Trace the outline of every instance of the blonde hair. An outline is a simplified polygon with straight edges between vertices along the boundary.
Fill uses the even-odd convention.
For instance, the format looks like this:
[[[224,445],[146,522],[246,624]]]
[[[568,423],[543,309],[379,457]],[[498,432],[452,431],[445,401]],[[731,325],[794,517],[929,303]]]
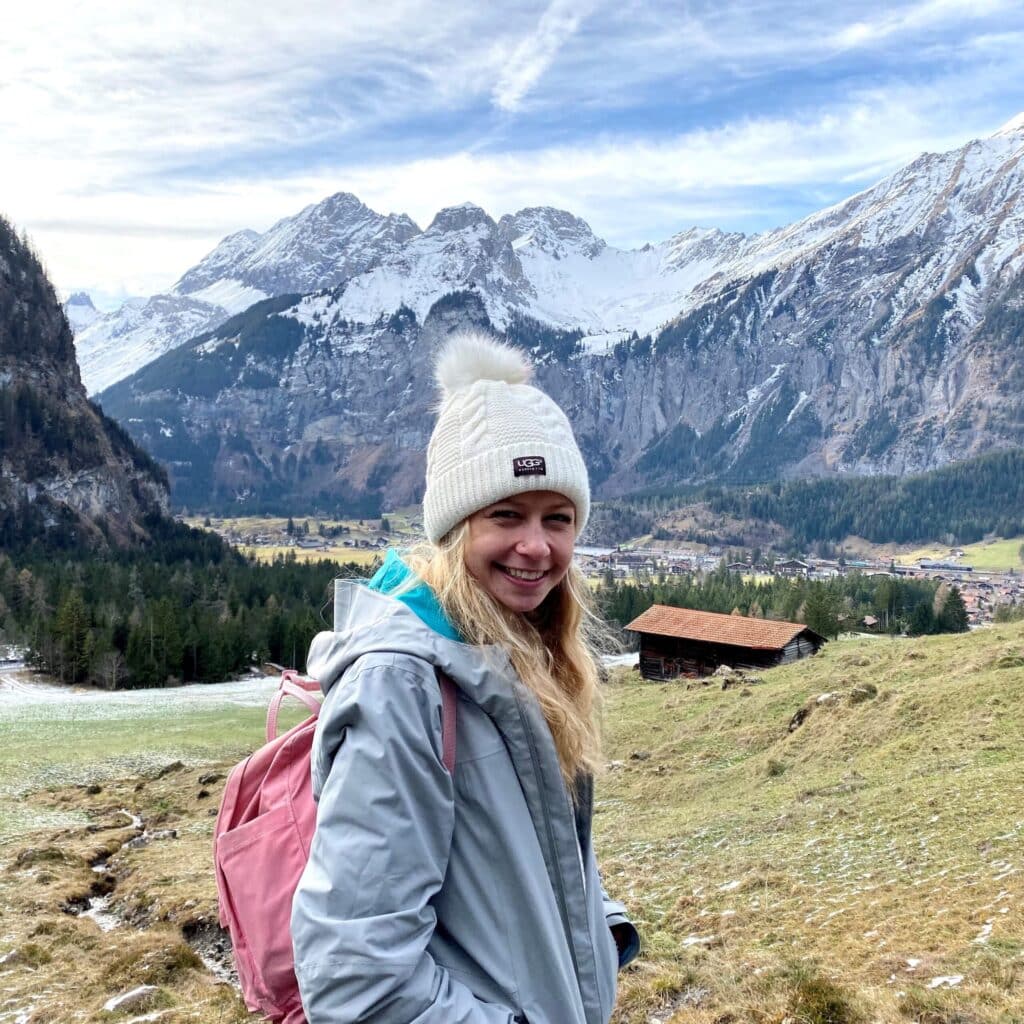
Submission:
[[[510,611],[493,598],[469,572],[463,556],[469,526],[465,520],[434,545],[423,543],[405,554],[405,560],[415,574],[431,588],[445,612],[466,643],[477,645],[497,644],[505,650],[518,676],[536,697],[552,734],[566,786],[575,799],[578,776],[597,770],[600,753],[598,722],[599,698],[599,669],[595,653],[604,631],[593,609],[589,587],[579,570],[573,565],[536,611],[526,615]]]

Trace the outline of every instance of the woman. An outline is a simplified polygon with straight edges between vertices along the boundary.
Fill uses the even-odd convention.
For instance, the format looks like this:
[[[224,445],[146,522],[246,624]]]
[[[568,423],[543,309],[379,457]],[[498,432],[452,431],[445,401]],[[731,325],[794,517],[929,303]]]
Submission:
[[[392,551],[368,587],[353,585],[337,599],[336,632],[319,634],[310,650],[308,666],[326,693],[312,758],[319,813],[310,858],[293,905],[292,932],[300,987],[309,1024],[372,1022],[392,1024],[606,1024],[613,1009],[617,969],[635,956],[640,943],[622,908],[603,893],[591,843],[592,775],[599,752],[594,718],[598,670],[582,634],[587,614],[587,587],[571,563],[574,543],[590,514],[587,473],[566,416],[549,397],[527,383],[531,368],[521,353],[478,333],[452,337],[437,365],[443,404],[428,448],[424,518],[429,547],[401,559]],[[449,775],[442,761],[442,703],[438,672],[453,680],[458,690],[455,771]]]

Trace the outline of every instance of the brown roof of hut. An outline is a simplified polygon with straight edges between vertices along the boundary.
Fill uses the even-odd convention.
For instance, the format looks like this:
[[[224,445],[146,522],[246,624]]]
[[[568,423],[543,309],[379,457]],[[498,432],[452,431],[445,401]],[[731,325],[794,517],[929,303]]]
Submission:
[[[823,638],[803,624],[753,618],[658,605],[654,605],[631,622],[625,628],[631,631],[767,650],[779,650],[785,647],[794,637],[803,632],[809,633],[825,642]]]

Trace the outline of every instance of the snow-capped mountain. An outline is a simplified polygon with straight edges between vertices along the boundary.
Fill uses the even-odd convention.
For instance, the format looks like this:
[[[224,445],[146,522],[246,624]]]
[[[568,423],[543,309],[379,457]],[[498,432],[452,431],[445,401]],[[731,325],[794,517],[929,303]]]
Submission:
[[[491,322],[502,328],[514,317],[525,315],[560,328],[584,330],[590,346],[600,350],[635,331],[649,332],[691,305],[696,286],[728,269],[741,250],[745,236],[695,228],[657,245],[626,251],[606,245],[582,220],[565,211],[534,207],[496,221],[472,203],[441,210],[424,232],[405,216],[380,217],[350,195],[339,194],[280,222],[263,235],[246,230],[227,237],[195,267],[185,273],[168,294],[112,312],[78,335],[79,362],[89,390],[97,392],[196,334],[213,329],[230,316],[267,297],[339,287],[332,310],[345,319],[369,324],[406,306],[422,319],[435,302],[455,289],[474,288],[482,298]]]
[[[268,297],[289,293],[299,294],[330,286],[375,264],[420,230],[408,217],[376,214],[351,195],[341,192],[276,223],[263,234],[248,230],[229,235],[196,266],[185,273],[167,294],[156,295],[143,302],[133,301],[76,332],[76,346],[83,379],[90,394],[99,392],[169,350],[200,333],[212,329],[231,316]]]
[[[277,223],[262,235],[249,231],[240,232],[227,238],[199,264],[184,275],[173,288],[174,293],[210,299],[209,290],[230,281],[259,293],[260,298],[292,292],[304,293],[332,286],[373,266],[421,231],[407,215],[378,215],[349,193],[338,193]]]
[[[64,304],[64,310],[73,331],[77,333],[92,324],[101,315],[93,303],[91,297],[87,292],[79,291],[71,294]]]
[[[515,317],[524,315],[561,329],[584,331],[589,347],[605,348],[611,342],[634,332],[649,333],[692,304],[695,288],[716,273],[722,273],[737,256],[745,239],[742,235],[694,229],[662,243],[625,251],[605,244],[584,221],[567,212],[546,207],[525,209],[496,222],[479,207],[469,203],[440,211],[427,230],[365,272],[349,279],[333,299],[332,310],[347,320],[369,324],[406,306],[421,320],[438,300],[454,290],[471,288],[480,296],[492,324],[502,329]]]
[[[628,252],[605,245],[584,222],[561,210],[529,209],[497,221],[470,204],[442,211],[425,231],[414,234],[359,273],[299,299],[283,296],[170,353],[103,395],[103,405],[169,466],[177,491],[191,501],[332,502],[362,507],[416,498],[430,417],[429,364],[436,346],[460,322],[486,323],[536,352],[541,382],[568,410],[600,489],[607,495],[646,485],[711,479],[750,480],[795,473],[913,471],[1024,441],[1024,130],[1023,117],[992,136],[945,154],[926,154],[874,187],[790,226],[751,237],[695,228],[663,243]]]

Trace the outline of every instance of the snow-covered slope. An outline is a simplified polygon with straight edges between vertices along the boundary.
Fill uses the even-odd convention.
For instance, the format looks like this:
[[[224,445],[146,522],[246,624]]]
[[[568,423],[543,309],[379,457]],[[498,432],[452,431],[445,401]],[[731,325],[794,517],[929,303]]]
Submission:
[[[79,291],[70,295],[64,304],[64,309],[72,330],[76,333],[91,325],[100,315],[93,303],[90,295],[86,292]]]
[[[306,292],[332,286],[351,275],[363,272],[420,231],[406,215],[378,215],[348,193],[338,193],[276,224],[263,234],[248,229],[228,236],[196,266],[184,274],[169,293],[151,297],[148,301],[130,303],[82,328],[76,338],[79,363],[87,390],[94,395],[165,352],[269,296]]]
[[[745,236],[695,228],[663,243],[631,251],[614,248],[595,236],[587,223],[567,212],[550,208],[527,208],[496,222],[477,206],[468,203],[440,211],[428,229],[372,269],[349,280],[331,308],[342,318],[368,324],[404,305],[414,311],[420,321],[439,298],[456,290],[474,290],[481,298],[492,322],[502,328],[517,313],[560,328],[581,329],[588,335],[606,336],[615,332],[650,332],[690,305],[694,288],[730,266]]]

